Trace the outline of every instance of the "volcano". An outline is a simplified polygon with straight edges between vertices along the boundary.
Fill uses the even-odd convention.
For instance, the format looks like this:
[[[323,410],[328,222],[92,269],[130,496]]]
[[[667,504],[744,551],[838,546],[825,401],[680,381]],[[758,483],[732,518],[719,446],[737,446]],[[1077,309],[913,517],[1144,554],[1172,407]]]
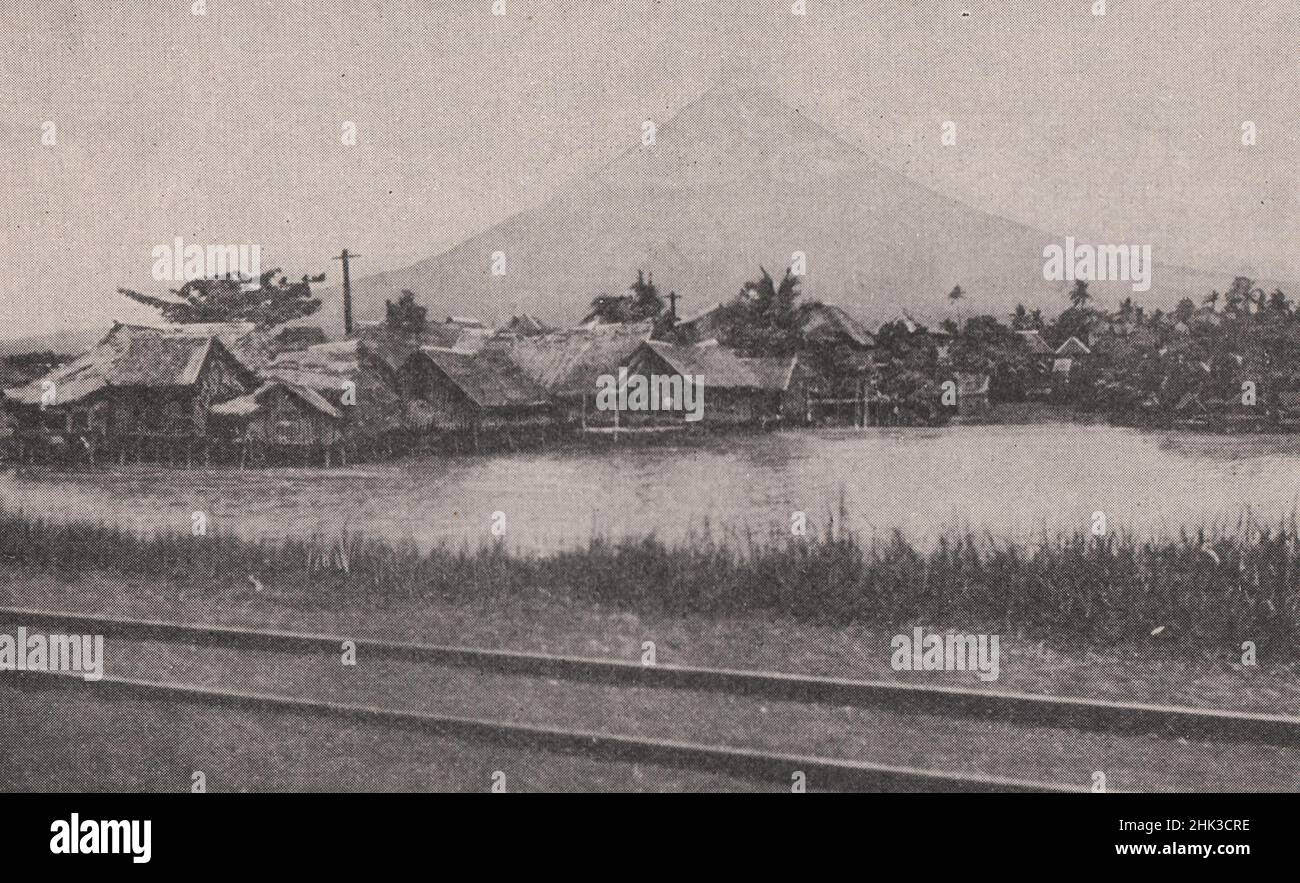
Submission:
[[[381,318],[384,302],[412,289],[434,318],[463,315],[503,321],[516,312],[532,313],[558,326],[578,322],[596,294],[624,292],[640,268],[651,272],[664,295],[671,289],[681,295],[683,313],[730,298],[764,266],[779,276],[797,251],[806,254],[805,296],[837,304],[872,325],[904,315],[939,318],[950,314],[946,294],[959,284],[967,294],[962,312],[1006,315],[1019,301],[1053,314],[1067,305],[1069,282],[1044,280],[1044,247],[1064,239],[973,208],[900,174],[758,87],[730,83],[712,88],[659,127],[653,146],[637,145],[537,207],[515,215],[444,252],[408,267],[358,278],[353,285],[356,314],[363,319]],[[1152,291],[1136,295],[1130,282],[1094,282],[1089,287],[1101,306],[1131,295],[1139,302],[1168,309],[1185,295],[1198,302],[1213,288],[1224,289],[1230,277],[1155,262]],[[322,293],[326,305],[318,319],[328,326],[341,326],[338,289]],[[505,276],[492,275],[494,254],[505,255]]]

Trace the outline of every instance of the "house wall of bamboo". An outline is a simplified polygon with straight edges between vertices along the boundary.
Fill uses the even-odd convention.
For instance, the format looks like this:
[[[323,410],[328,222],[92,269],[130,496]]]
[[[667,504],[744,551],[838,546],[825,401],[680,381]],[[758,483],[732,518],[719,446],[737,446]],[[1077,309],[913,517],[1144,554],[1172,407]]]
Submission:
[[[272,388],[259,397],[259,409],[245,417],[220,418],[234,424],[233,437],[237,442],[308,447],[324,447],[340,444],[344,439],[343,427],[340,421],[309,406],[298,397],[281,388]]]
[[[428,359],[415,358],[407,360],[398,373],[398,386],[403,399],[422,401],[427,407],[432,420],[429,432],[467,432],[528,427],[537,428],[548,426],[553,422],[552,404],[548,403],[524,406],[481,407],[442,371]]]

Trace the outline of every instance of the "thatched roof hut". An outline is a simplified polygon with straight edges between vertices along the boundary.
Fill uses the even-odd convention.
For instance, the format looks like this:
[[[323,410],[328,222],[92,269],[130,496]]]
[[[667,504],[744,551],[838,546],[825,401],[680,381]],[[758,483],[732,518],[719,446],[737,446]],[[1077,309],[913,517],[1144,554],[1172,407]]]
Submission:
[[[714,342],[690,346],[675,345],[658,341],[647,341],[641,345],[630,361],[634,367],[654,367],[645,361],[646,354],[652,353],[660,364],[674,373],[702,378],[707,387],[715,389],[749,390],[779,392],[789,389],[798,361],[795,356],[783,357],[746,358],[738,355],[735,351]]]
[[[422,347],[431,346],[456,349],[467,352],[476,352],[497,334],[495,330],[483,326],[476,321],[450,319],[445,322],[427,322],[422,331],[414,333],[395,329],[384,322],[369,323],[358,326],[354,336],[373,354],[384,362],[392,372],[397,372],[411,355]]]
[[[556,399],[579,401],[594,396],[597,391],[597,378],[603,374],[617,374],[619,368],[626,366],[633,352],[653,334],[653,322],[625,324],[607,324],[558,331],[532,336],[494,340],[488,346],[503,350],[531,378]]]
[[[501,349],[485,349],[473,354],[447,348],[423,347],[408,359],[399,374],[399,384],[405,399],[426,407],[408,410],[408,417],[428,428],[443,430],[476,430],[482,427],[532,425],[543,425],[550,422],[551,401],[545,389],[530,377]]]
[[[807,410],[805,378],[800,372],[798,357],[747,358],[714,342],[689,346],[677,345],[656,341],[646,341],[640,345],[629,360],[629,375],[641,375],[647,378],[681,376],[702,388],[703,399],[701,415],[704,422],[716,424],[767,423],[782,419],[796,420]],[[668,417],[675,419],[680,411],[684,419],[684,400],[669,409]],[[682,383],[683,399],[690,400]]]
[[[95,347],[68,363],[19,387],[5,390],[5,397],[16,404],[40,406],[48,389],[55,389],[54,401],[44,401],[47,406],[71,405],[109,387],[186,387],[195,383],[214,344],[232,355],[217,336],[175,328],[160,328],[115,323],[112,329]]]
[[[20,387],[4,391],[6,402],[19,413],[19,423],[26,429],[54,432],[122,436],[195,436],[205,431],[209,406],[244,393],[256,385],[256,376],[246,363],[227,350],[220,336],[203,333],[188,327],[152,327],[117,323],[95,347],[67,364]]]
[[[1016,332],[1028,349],[1031,354],[1035,356],[1049,356],[1054,354],[1054,351],[1042,336],[1040,331],[1032,329],[1020,330]]]
[[[1092,350],[1081,340],[1076,336],[1072,336],[1060,345],[1055,352],[1058,357],[1074,357],[1090,355]]]
[[[807,344],[845,345],[858,349],[870,349],[876,346],[875,336],[861,322],[838,306],[820,303],[810,303],[801,308],[799,316],[800,335]]]
[[[311,388],[279,380],[269,380],[252,392],[215,406],[211,409],[215,423],[227,426],[232,440],[238,443],[257,443],[326,449],[344,440],[344,414],[321,395]]]
[[[397,390],[396,376],[385,361],[356,339],[312,345],[304,350],[289,351],[277,355],[262,372],[264,378],[315,392],[344,415],[351,436],[378,437],[405,427],[402,402]]]

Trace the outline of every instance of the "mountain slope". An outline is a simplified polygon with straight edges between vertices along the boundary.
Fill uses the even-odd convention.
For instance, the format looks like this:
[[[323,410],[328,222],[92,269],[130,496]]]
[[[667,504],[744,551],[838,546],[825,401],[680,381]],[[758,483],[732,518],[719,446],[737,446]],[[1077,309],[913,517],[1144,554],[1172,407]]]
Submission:
[[[629,149],[588,180],[579,182],[535,209],[515,215],[443,253],[406,268],[363,277],[353,282],[356,313],[361,319],[382,317],[384,299],[396,299],[402,288],[412,289],[435,317],[473,314],[491,321],[524,310],[559,325],[577,321],[594,295],[624,291],[640,267],[651,271],[665,293],[670,288],[682,295],[684,312],[730,297],[763,266],[779,275],[796,249],[808,255],[805,294],[842,305],[872,324],[906,313],[938,317],[949,314],[946,293],[959,283],[969,296],[962,311],[1006,313],[1020,300],[1051,313],[1066,305],[1069,283],[1043,280],[1043,246],[1063,239],[978,210],[941,195],[892,170],[761,90],[731,84],[710,90],[658,129],[656,145]],[[1228,284],[1228,276],[1156,264],[1151,292],[1135,294],[1129,283],[1093,283],[1100,304],[1113,303],[1128,295],[1153,306],[1171,307],[1182,295],[1196,298]],[[325,293],[324,323],[340,325],[337,289]],[[491,276],[493,253],[506,254],[506,276]]]

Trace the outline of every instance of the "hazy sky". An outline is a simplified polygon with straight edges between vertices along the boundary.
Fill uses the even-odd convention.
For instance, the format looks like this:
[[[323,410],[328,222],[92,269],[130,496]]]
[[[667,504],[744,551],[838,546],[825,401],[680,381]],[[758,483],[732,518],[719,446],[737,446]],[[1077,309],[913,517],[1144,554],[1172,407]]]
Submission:
[[[807,16],[792,15],[791,0],[589,0],[583,3],[506,0],[506,16],[492,16],[492,0],[437,0],[432,4],[206,0],[207,15],[195,16],[187,0],[132,0],[123,4],[70,0],[6,0],[0,68],[0,256],[0,336],[18,336],[145,314],[113,292],[121,285],[152,289],[150,250],[178,235],[199,243],[261,243],[265,263],[337,275],[339,247],[362,252],[358,274],[394,267],[434,254],[589,172],[637,141],[643,119],[663,119],[722,76],[743,70],[834,131],[937,190],[1053,233],[1093,237],[1095,241],[1156,243],[1156,260],[1300,280],[1300,40],[1293,1],[1109,0],[1104,18],[1092,15],[1092,0],[906,3],[806,1]],[[939,141],[945,119],[957,123],[957,146]],[[1243,146],[1241,125],[1255,122],[1258,144]],[[345,120],[357,125],[356,147],[340,140]],[[55,123],[56,145],[40,143],[46,121]]]

